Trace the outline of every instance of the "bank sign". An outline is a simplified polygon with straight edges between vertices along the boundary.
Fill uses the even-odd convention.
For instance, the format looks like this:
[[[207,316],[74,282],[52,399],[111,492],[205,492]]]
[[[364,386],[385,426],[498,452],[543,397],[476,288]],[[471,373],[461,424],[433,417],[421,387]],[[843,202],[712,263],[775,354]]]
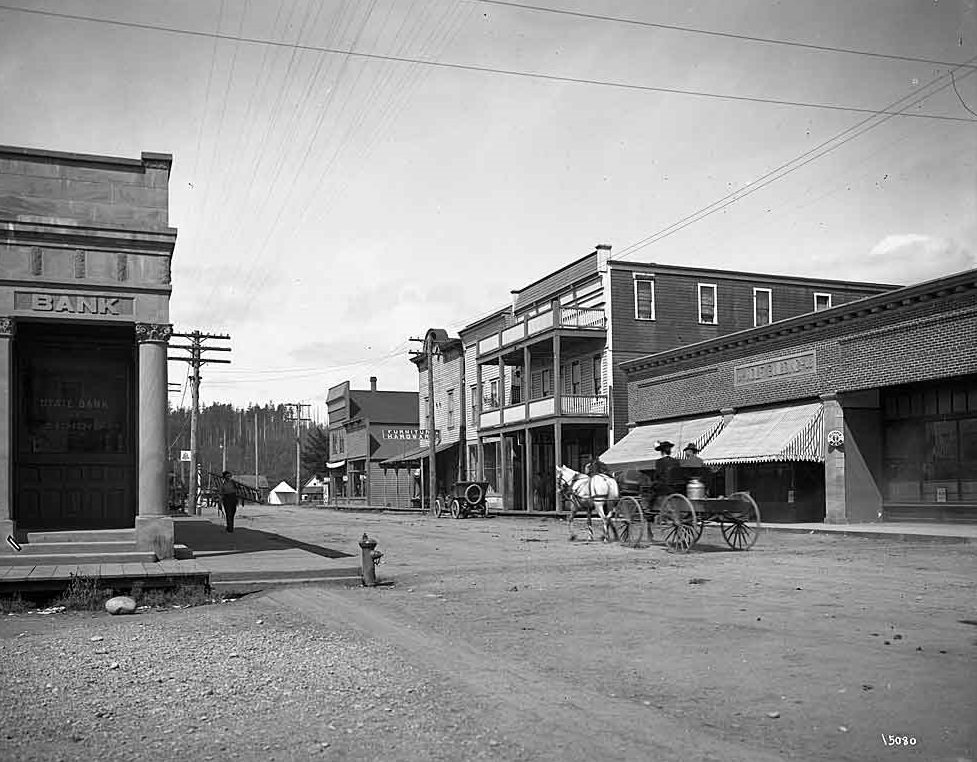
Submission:
[[[751,385],[788,378],[811,375],[816,373],[816,356],[814,351],[810,351],[759,362],[736,366],[734,370],[734,386],[744,386]]]
[[[16,310],[41,314],[64,315],[129,316],[133,315],[133,299],[129,297],[121,297],[92,294],[75,294],[40,292],[14,292],[14,306]]]

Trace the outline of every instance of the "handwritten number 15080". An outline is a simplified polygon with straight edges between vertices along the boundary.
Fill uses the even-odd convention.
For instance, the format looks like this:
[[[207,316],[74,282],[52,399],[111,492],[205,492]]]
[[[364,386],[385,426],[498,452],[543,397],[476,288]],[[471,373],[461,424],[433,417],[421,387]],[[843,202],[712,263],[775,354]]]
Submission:
[[[917,743],[917,738],[910,736],[897,736],[889,734],[882,734],[882,741],[884,746],[915,746]]]

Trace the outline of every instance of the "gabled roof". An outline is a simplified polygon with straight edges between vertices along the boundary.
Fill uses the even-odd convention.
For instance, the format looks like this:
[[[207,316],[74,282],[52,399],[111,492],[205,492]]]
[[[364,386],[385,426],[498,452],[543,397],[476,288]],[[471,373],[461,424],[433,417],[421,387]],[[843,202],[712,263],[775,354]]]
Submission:
[[[418,393],[406,391],[368,391],[352,390],[349,395],[356,408],[352,414],[351,418],[368,418],[371,422],[384,423],[391,423],[418,424]]]
[[[282,480],[271,492],[293,493],[297,491],[289,485],[286,481]]]

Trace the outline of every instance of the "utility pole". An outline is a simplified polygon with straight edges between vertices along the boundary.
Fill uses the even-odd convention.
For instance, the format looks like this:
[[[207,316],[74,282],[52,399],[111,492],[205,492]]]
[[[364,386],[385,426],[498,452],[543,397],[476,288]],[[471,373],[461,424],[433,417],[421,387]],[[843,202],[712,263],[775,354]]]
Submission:
[[[222,443],[221,447],[222,451],[222,475],[227,469],[226,441],[226,429],[222,431]]]
[[[190,443],[191,456],[190,467],[190,480],[188,502],[188,514],[199,515],[198,500],[199,479],[198,474],[198,434],[200,367],[206,363],[217,363],[230,364],[230,360],[217,359],[205,356],[204,352],[231,352],[230,347],[216,346],[207,346],[203,343],[207,340],[229,340],[231,336],[224,334],[206,334],[196,330],[189,333],[174,333],[172,337],[186,339],[188,344],[170,345],[171,349],[188,351],[189,356],[171,356],[167,359],[186,362],[190,364],[191,397],[192,401]]]
[[[301,504],[301,495],[302,485],[300,481],[301,439],[301,423],[308,422],[312,419],[303,416],[303,408],[311,408],[311,405],[302,403],[285,403],[294,419],[295,429],[296,461],[296,500],[297,504]]]
[[[423,342],[424,346],[423,353],[425,358],[428,374],[428,392],[426,414],[426,424],[428,443],[428,463],[427,488],[429,503],[429,510],[433,512],[437,495],[436,468],[435,456],[436,452],[435,405],[434,395],[433,358],[436,349],[434,331],[429,329],[424,339],[410,337],[409,341],[416,342]],[[421,471],[423,485],[423,467]]]
[[[259,475],[258,452],[258,408],[255,406],[254,429],[254,463],[255,489],[260,493],[260,488],[258,482]]]

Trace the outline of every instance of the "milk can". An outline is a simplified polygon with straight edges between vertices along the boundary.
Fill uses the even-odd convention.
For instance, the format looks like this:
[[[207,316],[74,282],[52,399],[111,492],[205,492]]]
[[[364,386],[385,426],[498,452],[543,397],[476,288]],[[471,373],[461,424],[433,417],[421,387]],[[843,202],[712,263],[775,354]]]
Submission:
[[[693,477],[687,482],[686,495],[690,500],[697,499],[704,499],[706,496],[706,491],[704,483],[698,477]]]

